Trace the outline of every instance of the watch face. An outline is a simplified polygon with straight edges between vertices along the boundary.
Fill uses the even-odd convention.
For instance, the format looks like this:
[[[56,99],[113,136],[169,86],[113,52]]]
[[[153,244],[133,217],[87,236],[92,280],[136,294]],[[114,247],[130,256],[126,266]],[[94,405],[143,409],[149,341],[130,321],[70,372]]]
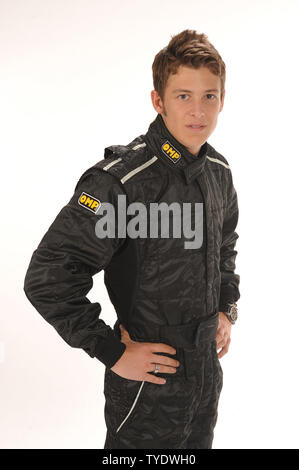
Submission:
[[[233,310],[231,313],[231,315],[230,315],[232,320],[235,321],[236,321],[238,316],[237,311]]]
[[[231,304],[230,306],[229,315],[232,321],[234,322],[236,321],[238,317],[238,313],[237,306],[235,304]]]

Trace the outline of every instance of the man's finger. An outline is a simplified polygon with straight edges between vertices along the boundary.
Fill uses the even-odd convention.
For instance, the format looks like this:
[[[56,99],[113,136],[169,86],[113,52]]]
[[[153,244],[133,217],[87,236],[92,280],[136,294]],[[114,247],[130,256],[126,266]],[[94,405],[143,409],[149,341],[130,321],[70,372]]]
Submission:
[[[220,334],[216,336],[216,341],[217,347],[218,349],[224,347],[226,345],[228,338],[229,337],[225,334],[221,334],[220,336]]]
[[[219,359],[225,355],[228,351],[226,348],[222,348],[218,354],[218,357]]]
[[[157,384],[161,384],[161,385],[166,383],[166,379],[161,377],[157,377],[147,373],[146,375],[146,379],[145,380],[149,382]]]
[[[162,343],[147,343],[150,345],[151,351],[152,352],[163,352],[171,354],[176,354],[176,350],[172,347],[166,344]]]
[[[219,349],[225,347],[226,343],[226,342],[223,338],[221,341],[217,342],[217,349]]]
[[[220,359],[222,357],[228,352],[230,343],[230,338],[222,348],[218,354],[218,358]],[[218,350],[220,348],[217,348],[217,352]]]
[[[178,360],[173,359],[166,356],[162,356],[157,354],[158,353],[154,353],[151,358],[151,363],[157,364],[156,363],[162,364],[168,366],[174,367],[178,367],[180,364]]]

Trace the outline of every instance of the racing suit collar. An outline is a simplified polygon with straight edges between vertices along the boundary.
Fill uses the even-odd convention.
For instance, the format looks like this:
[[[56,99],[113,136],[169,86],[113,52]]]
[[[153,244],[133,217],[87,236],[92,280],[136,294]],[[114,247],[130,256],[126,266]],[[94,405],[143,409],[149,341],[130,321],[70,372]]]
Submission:
[[[190,153],[185,146],[180,143],[168,130],[161,115],[158,114],[154,121],[150,125],[148,131],[145,135],[145,140],[155,154],[174,170],[183,172],[187,183],[189,183],[204,170],[208,148],[208,143],[206,142],[203,144],[197,156]]]

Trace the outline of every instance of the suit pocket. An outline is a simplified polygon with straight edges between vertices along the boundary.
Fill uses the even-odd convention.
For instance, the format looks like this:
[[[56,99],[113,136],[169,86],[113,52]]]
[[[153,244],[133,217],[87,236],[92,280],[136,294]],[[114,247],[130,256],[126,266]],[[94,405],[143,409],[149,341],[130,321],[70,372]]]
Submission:
[[[142,394],[146,386],[146,382],[131,380],[124,378],[115,373],[110,369],[106,369],[105,374],[105,379],[104,392],[106,400],[105,407],[105,418],[108,430],[118,435],[126,429],[129,424],[134,418],[142,400]]]

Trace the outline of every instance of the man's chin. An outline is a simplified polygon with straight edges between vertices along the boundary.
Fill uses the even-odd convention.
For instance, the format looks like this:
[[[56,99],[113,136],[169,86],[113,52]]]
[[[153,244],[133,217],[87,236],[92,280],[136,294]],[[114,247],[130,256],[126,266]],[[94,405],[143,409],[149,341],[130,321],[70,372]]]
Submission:
[[[177,140],[189,150],[189,152],[191,148],[193,150],[189,153],[192,153],[197,154],[200,150],[202,146],[203,145],[204,145],[207,139],[202,139],[199,141],[195,139],[191,139],[185,140],[184,138],[184,141],[177,139]]]

